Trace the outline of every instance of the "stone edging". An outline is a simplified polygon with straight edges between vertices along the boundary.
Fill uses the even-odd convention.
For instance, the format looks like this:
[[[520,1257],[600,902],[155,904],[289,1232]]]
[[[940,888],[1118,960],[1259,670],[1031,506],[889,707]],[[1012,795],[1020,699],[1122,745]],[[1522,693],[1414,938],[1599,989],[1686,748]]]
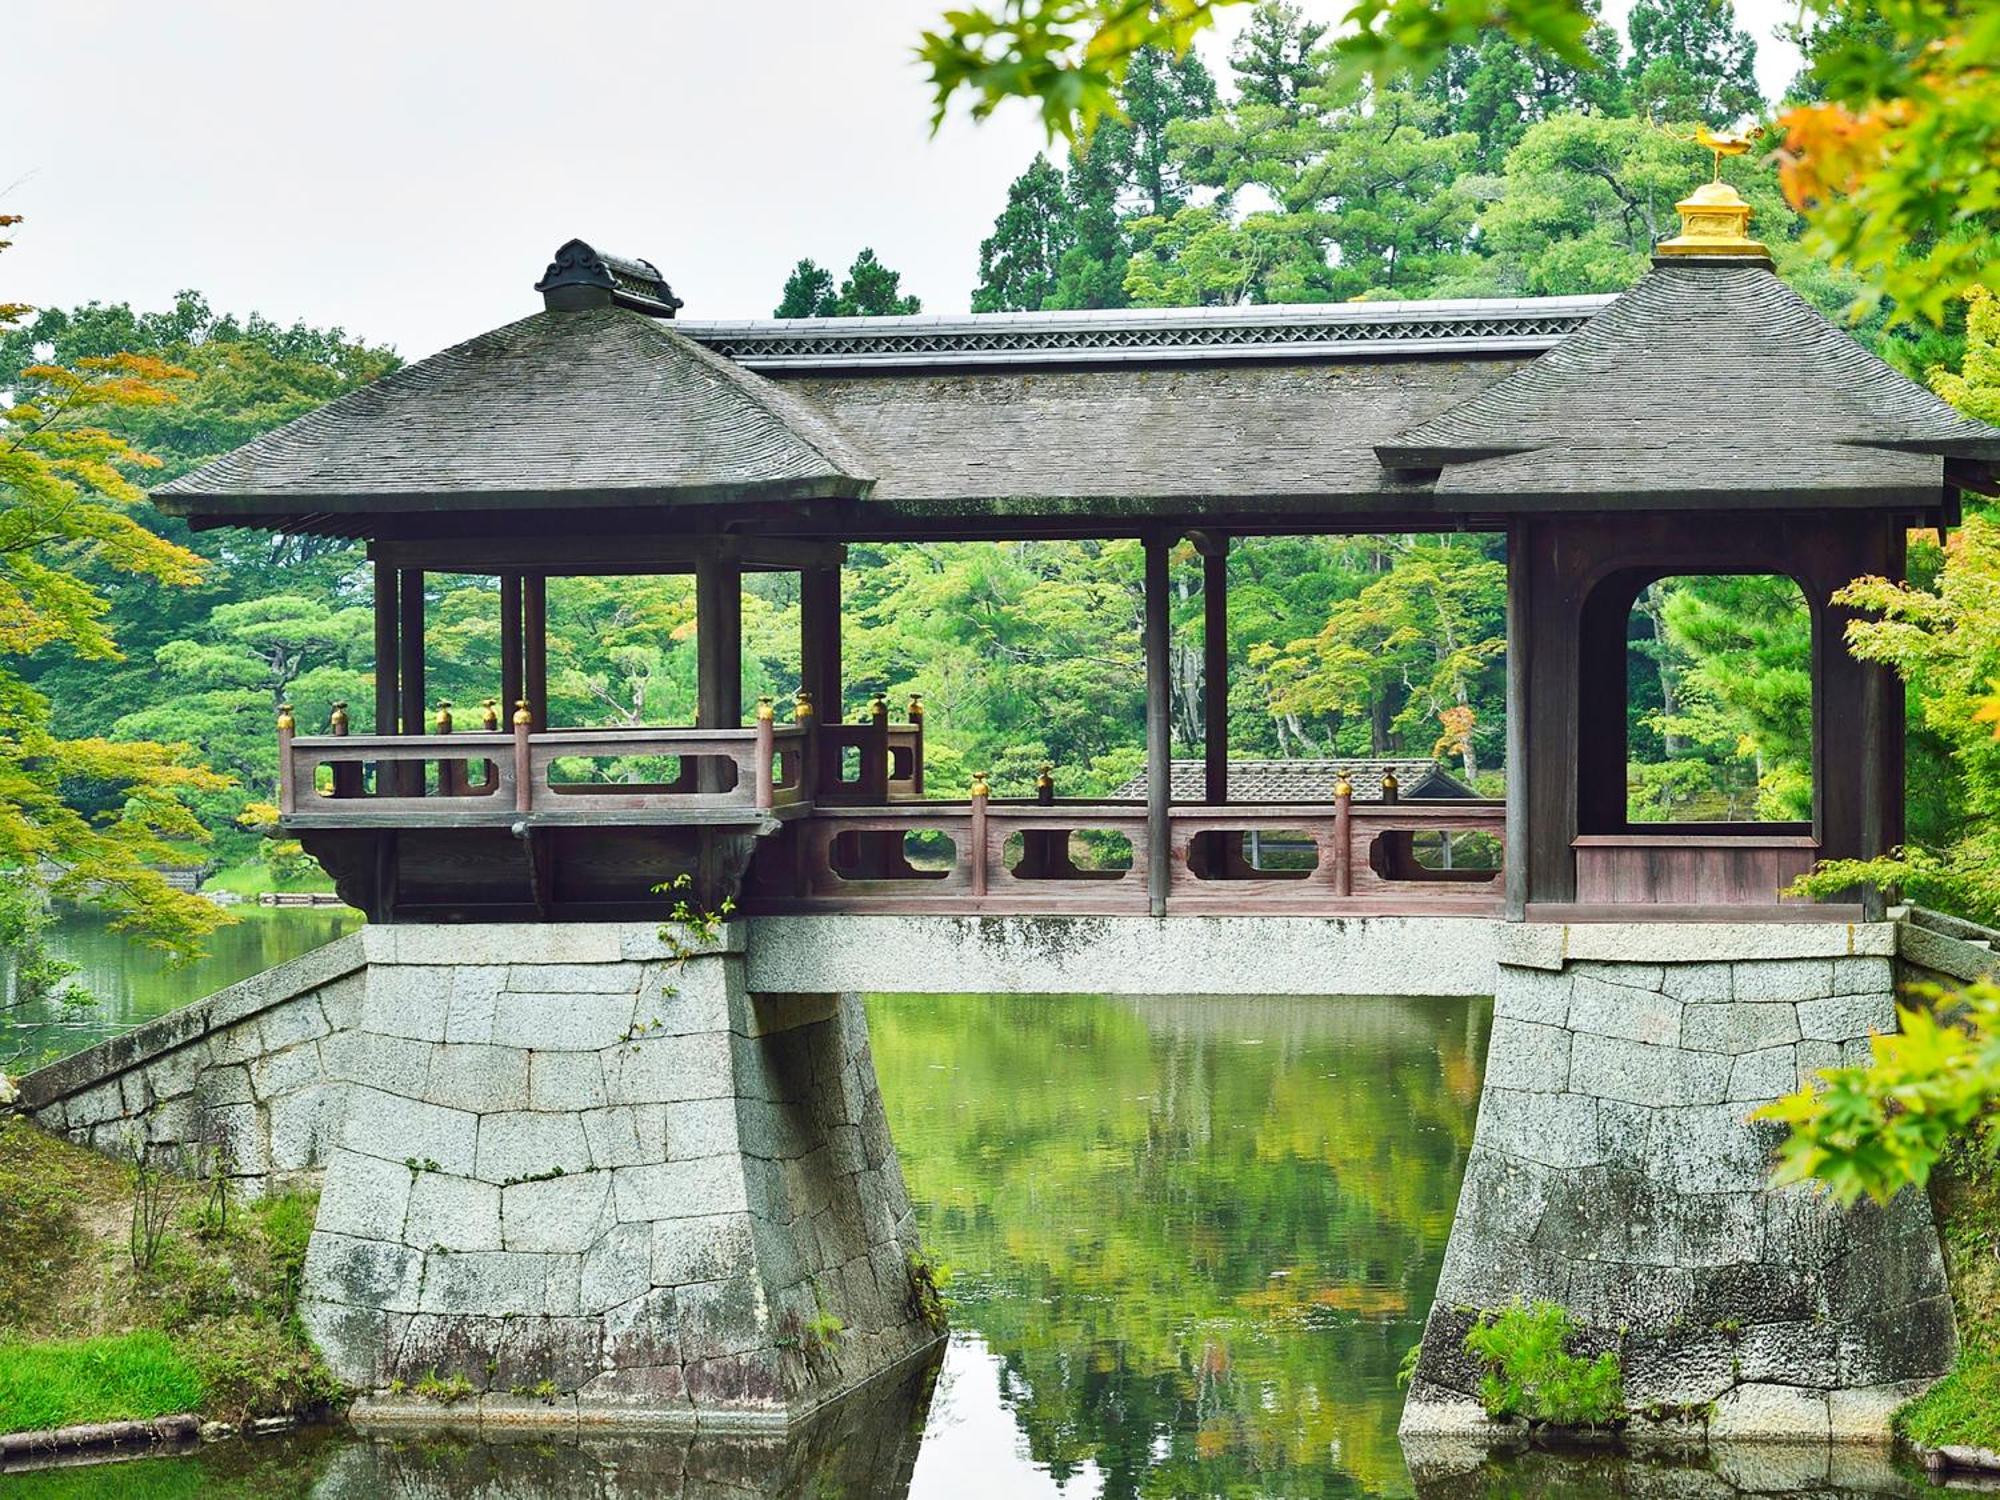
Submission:
[[[151,1419],[77,1425],[58,1429],[0,1434],[0,1467],[22,1459],[91,1449],[188,1442],[198,1439],[201,1423],[197,1414],[184,1413]]]
[[[364,968],[368,962],[361,932],[350,934],[83,1051],[32,1072],[19,1080],[17,1108],[35,1112],[168,1053]]]
[[[1908,1450],[1926,1469],[1935,1480],[1956,1473],[1991,1475],[2000,1473],[2000,1453],[1991,1449],[1961,1445],[1945,1445],[1933,1448],[1910,1444]]]

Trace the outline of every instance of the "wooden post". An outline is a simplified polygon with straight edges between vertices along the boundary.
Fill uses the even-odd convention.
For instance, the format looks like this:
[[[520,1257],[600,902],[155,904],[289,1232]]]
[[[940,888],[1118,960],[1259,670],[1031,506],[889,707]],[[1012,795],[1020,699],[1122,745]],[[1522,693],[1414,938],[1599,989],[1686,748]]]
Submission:
[[[800,572],[801,624],[801,687],[831,724],[841,722],[843,703],[841,621],[841,573],[838,565],[803,568]]]
[[[526,699],[533,724],[543,729],[550,728],[548,692],[547,633],[547,577],[539,573],[523,576],[522,670],[523,678],[521,697]]]
[[[773,699],[767,696],[759,698],[755,719],[755,805],[760,810],[768,812],[775,804],[774,771],[775,746]]]
[[[361,797],[363,791],[362,766],[358,761],[341,761],[332,766],[332,795],[341,798]],[[329,727],[333,736],[343,738],[350,734],[350,718],[346,701],[336,701],[331,707]]]
[[[529,701],[524,698],[517,701],[513,716],[514,752],[514,768],[516,811],[523,815],[529,814],[533,807],[531,735],[534,722]]]
[[[976,898],[985,897],[988,889],[988,807],[989,789],[985,772],[976,772],[973,776],[970,793],[971,811],[970,852],[970,878],[971,894]]]
[[[374,731],[378,736],[397,733],[399,717],[398,694],[398,617],[397,572],[379,561],[372,564],[374,596],[374,644],[375,690]],[[386,791],[385,779],[378,770],[378,789]]]
[[[295,812],[295,769],[293,761],[293,743],[295,728],[293,705],[288,702],[280,705],[277,726],[279,745],[278,788],[279,809],[282,816]]]
[[[1216,536],[1203,550],[1204,630],[1204,793],[1207,804],[1218,805],[1228,802],[1229,659],[1228,624],[1228,538]]]
[[[438,791],[441,796],[457,796],[464,794],[467,779],[465,763],[441,759],[438,763]],[[451,700],[441,700],[435,717],[434,732],[440,736],[448,736],[453,732],[454,724]]]
[[[1335,787],[1335,860],[1334,875],[1335,895],[1342,897],[1352,895],[1353,840],[1351,808],[1353,789],[1347,773],[1342,771]]]
[[[500,646],[501,702],[514,703],[524,696],[522,672],[523,618],[522,575],[516,571],[500,574]]]
[[[814,801],[819,783],[820,765],[819,736],[813,698],[807,689],[801,688],[794,696],[794,724],[805,732],[801,749],[801,797],[808,802]]]
[[[1168,564],[1171,538],[1161,532],[1144,538],[1144,651],[1146,682],[1147,816],[1147,886],[1151,915],[1164,916],[1171,879],[1170,821],[1171,781],[1170,694]]]
[[[888,803],[891,767],[888,737],[889,715],[886,699],[878,693],[871,698],[868,715],[870,731],[869,742],[863,758],[862,774],[867,800],[876,805]]]
[[[742,725],[741,674],[741,567],[734,554],[712,546],[697,556],[696,572],[697,727],[705,729],[740,729]],[[720,764],[715,758],[700,759],[697,786],[703,793],[724,790]]]
[[[424,571],[405,568],[398,573],[400,733],[418,737],[424,734],[425,670],[425,616]],[[396,761],[398,794],[417,798],[425,793],[425,766],[422,760]]]
[[[1506,818],[1503,847],[1504,915],[1508,921],[1524,921],[1529,890],[1530,804],[1529,782],[1530,680],[1530,573],[1529,534],[1525,523],[1511,523],[1507,534],[1506,566],[1505,775]]]
[[[909,701],[907,714],[909,723],[914,727],[912,757],[912,794],[921,797],[924,790],[924,724],[925,712],[920,695],[913,694]]]

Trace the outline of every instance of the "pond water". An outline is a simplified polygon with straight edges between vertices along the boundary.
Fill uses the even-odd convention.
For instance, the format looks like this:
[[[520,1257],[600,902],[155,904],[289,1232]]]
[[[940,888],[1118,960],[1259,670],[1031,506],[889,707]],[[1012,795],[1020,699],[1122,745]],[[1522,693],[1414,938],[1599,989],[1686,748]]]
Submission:
[[[371,1497],[878,1496],[909,1500],[1258,1496],[1443,1497],[1915,1493],[1880,1461],[1831,1469],[1824,1449],[1706,1465],[1536,1453],[1510,1458],[1403,1452],[1394,1433],[1402,1399],[1394,1377],[1432,1298],[1475,1115],[1490,1010],[1466,1001],[873,996],[868,1009],[882,1091],[929,1253],[952,1269],[953,1335],[941,1361],[871,1387],[783,1441],[714,1437],[495,1443],[434,1435],[375,1442],[336,1431],[222,1444],[192,1455],[0,1478],[0,1497]],[[92,980],[133,1018],[186,998],[185,979],[107,958]],[[330,913],[273,912],[261,939],[275,955],[331,933]]]

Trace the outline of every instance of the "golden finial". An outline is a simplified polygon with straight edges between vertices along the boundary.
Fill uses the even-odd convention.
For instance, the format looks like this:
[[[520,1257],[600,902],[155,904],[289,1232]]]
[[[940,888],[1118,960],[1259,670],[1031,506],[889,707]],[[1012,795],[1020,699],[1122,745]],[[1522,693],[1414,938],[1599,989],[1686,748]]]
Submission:
[[[1381,778],[1382,801],[1391,802],[1396,800],[1399,793],[1400,785],[1399,780],[1392,769],[1385,769]]]
[[[1656,253],[1666,256],[1768,256],[1768,247],[1746,235],[1751,209],[1734,187],[1720,180],[1720,164],[1723,157],[1743,155],[1763,132],[1757,125],[1726,131],[1712,131],[1705,126],[1697,126],[1693,142],[1712,151],[1714,164],[1711,181],[1696,188],[1688,197],[1674,205],[1683,225],[1680,234],[1656,245]]]
[[[886,722],[888,715],[888,708],[885,695],[876,692],[871,698],[869,706],[869,718],[875,722]]]
[[[330,729],[335,736],[346,735],[349,731],[350,722],[347,702],[342,699],[331,704],[330,719]]]
[[[812,717],[814,712],[812,696],[807,690],[801,689],[794,694],[794,722],[802,722]]]
[[[280,733],[291,733],[295,728],[294,706],[289,701],[280,704],[277,726]]]
[[[1334,789],[1336,799],[1352,798],[1354,790],[1350,779],[1349,770],[1343,769],[1337,773],[1337,778]]]
[[[973,798],[984,799],[990,795],[990,789],[988,784],[987,773],[983,771],[977,771],[972,774],[970,793]]]
[[[482,728],[489,732],[496,732],[500,726],[500,719],[498,709],[498,702],[496,698],[488,697],[482,701]]]
[[[1038,789],[1053,789],[1053,764],[1045,762],[1041,764],[1036,784]]]
[[[912,694],[909,700],[907,712],[908,721],[913,724],[918,724],[922,722],[924,717],[924,708],[920,694]]]
[[[512,717],[513,724],[517,727],[527,727],[532,725],[533,719],[529,701],[524,698],[516,701],[515,711]]]
[[[774,721],[774,699],[770,696],[760,696],[757,703],[755,719],[761,724],[767,724]]]
[[[435,716],[435,731],[441,734],[453,732],[452,700],[441,700]]]

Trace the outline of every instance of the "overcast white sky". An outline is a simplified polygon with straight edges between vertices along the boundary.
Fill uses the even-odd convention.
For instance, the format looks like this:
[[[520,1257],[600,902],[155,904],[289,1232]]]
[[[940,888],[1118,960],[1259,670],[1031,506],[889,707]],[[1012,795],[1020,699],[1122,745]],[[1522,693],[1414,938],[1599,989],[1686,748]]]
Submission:
[[[67,0],[57,5],[9,7],[0,128],[0,210],[28,216],[0,264],[0,299],[61,306],[95,298],[162,307],[179,287],[201,288],[219,308],[339,326],[417,357],[536,308],[532,287],[554,247],[572,235],[658,264],[695,317],[766,316],[801,254],[840,268],[869,243],[933,312],[964,311],[976,276],[977,245],[1042,136],[1025,104],[976,128],[960,118],[931,139],[925,88],[909,50],[947,0],[351,0],[311,6],[240,0]],[[1790,79],[1797,57],[1768,40],[1796,0],[1738,0],[1759,45],[1767,94]],[[1308,11],[1332,18],[1348,0],[1305,0]],[[1203,45],[1219,73],[1226,48],[1219,38]]]

